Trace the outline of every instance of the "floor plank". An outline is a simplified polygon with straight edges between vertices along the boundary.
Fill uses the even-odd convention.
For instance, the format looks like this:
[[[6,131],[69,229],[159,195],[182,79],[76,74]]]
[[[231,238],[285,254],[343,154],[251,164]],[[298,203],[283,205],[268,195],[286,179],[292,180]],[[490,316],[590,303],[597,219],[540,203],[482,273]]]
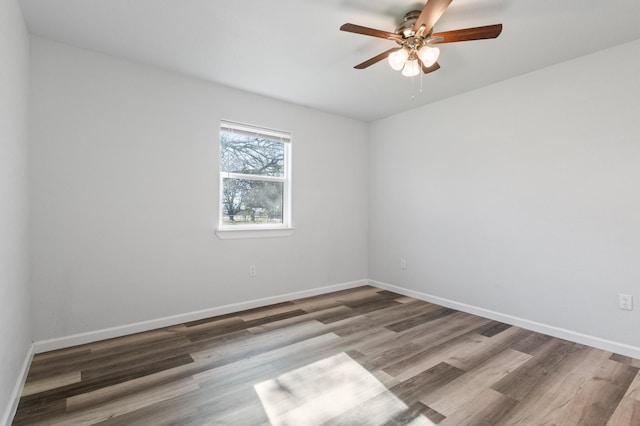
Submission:
[[[503,425],[640,425],[640,360],[562,340],[372,287],[364,286],[200,320],[34,356],[13,425],[285,425]]]
[[[640,373],[638,373],[624,395],[621,401],[616,408],[612,416],[606,424],[611,426],[618,425],[623,425],[640,424]]]

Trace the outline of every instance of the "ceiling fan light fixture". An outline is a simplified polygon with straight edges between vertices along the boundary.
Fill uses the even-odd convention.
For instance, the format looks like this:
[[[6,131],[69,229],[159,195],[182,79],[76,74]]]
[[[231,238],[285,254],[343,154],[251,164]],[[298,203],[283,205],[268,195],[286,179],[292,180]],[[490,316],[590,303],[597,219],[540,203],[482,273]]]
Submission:
[[[413,59],[406,61],[406,62],[403,69],[402,70],[402,75],[406,76],[407,77],[412,77],[418,75],[420,71],[420,68],[417,59]]]
[[[402,70],[403,76],[415,76],[421,72],[428,74],[441,68],[437,61],[441,50],[433,45],[437,44],[476,40],[495,39],[502,33],[503,24],[488,25],[441,32],[434,32],[435,25],[449,6],[452,0],[426,0],[422,10],[413,10],[407,13],[400,24],[396,27],[395,32],[390,32],[348,23],[342,25],[339,30],[394,41],[398,46],[389,49],[355,66],[354,69],[364,69],[387,58],[390,65],[394,70]]]
[[[391,53],[388,57],[388,62],[392,69],[399,71],[404,67],[407,60],[409,56],[409,54],[406,49],[402,48],[396,51]]]
[[[436,47],[432,47],[425,44],[418,52],[418,56],[424,65],[427,68],[433,65],[438,59],[440,53],[440,49]]]

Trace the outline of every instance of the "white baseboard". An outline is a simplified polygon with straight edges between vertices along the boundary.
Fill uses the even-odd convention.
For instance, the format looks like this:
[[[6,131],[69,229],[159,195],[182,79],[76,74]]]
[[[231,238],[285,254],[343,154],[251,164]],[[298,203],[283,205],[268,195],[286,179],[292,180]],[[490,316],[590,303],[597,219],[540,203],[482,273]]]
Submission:
[[[9,402],[0,421],[0,425],[9,426],[12,422],[16,412],[29,369],[34,353],[34,346],[32,343],[29,347],[22,365],[15,385],[10,397]]]
[[[627,356],[640,359],[640,348],[622,343],[617,342],[546,324],[466,304],[393,285],[373,280],[369,280],[370,285],[404,295],[454,309],[498,321],[559,338],[605,350]]]
[[[359,280],[301,291],[232,304],[181,314],[145,321],[98,330],[34,342],[35,354],[79,345],[151,330],[216,316],[293,300],[361,286],[369,285],[369,280]]]

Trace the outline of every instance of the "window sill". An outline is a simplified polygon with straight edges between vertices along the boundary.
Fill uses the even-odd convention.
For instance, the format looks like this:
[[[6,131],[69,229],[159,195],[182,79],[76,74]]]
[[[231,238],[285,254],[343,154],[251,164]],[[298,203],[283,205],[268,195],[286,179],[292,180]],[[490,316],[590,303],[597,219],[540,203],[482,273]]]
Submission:
[[[295,228],[251,228],[249,229],[220,229],[216,230],[216,234],[221,240],[234,239],[266,238],[288,237],[294,234]]]

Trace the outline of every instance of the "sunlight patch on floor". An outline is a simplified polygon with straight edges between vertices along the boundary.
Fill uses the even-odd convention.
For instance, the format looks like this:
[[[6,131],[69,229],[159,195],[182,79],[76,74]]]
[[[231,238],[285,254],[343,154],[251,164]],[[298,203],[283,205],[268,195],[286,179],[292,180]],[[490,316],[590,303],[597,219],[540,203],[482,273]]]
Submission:
[[[360,422],[348,424],[383,424],[408,410],[407,406],[391,392],[368,371],[343,352],[333,356],[283,374],[275,378],[256,384],[254,387],[272,424],[296,426],[323,424],[341,415],[344,421],[352,418]],[[419,415],[408,424],[415,426],[430,426],[434,424],[423,416]],[[360,407],[368,401],[375,401],[375,406]]]

